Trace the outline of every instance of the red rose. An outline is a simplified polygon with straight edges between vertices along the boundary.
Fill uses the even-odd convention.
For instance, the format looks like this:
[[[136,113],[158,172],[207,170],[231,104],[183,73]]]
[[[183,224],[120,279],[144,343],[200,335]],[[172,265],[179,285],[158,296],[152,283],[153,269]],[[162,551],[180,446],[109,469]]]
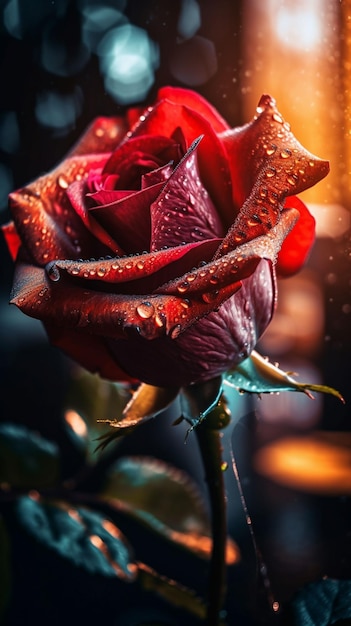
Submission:
[[[24,312],[43,321],[51,341],[87,368],[113,380],[140,380],[152,385],[178,387],[213,379],[248,356],[271,319],[275,301],[275,263],[283,275],[297,270],[303,262],[314,238],[314,222],[306,208],[294,195],[326,176],[329,164],[312,156],[297,142],[269,96],[262,96],[254,120],[235,130],[200,96],[190,91],[168,87],[160,90],[155,104],[143,112],[131,110],[125,118],[96,119],[78,145],[55,170],[9,196],[14,221],[3,229],[16,264],[12,301]]]

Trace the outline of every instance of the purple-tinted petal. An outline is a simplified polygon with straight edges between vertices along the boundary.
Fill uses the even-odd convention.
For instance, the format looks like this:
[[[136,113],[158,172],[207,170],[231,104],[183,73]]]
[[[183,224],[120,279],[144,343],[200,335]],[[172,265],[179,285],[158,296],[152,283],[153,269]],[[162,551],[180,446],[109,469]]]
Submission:
[[[69,187],[67,191],[67,197],[69,200],[72,207],[80,218],[82,222],[89,231],[93,233],[97,240],[98,240],[115,254],[124,255],[124,250],[123,249],[103,227],[103,226],[96,221],[92,212],[87,208],[86,191],[86,186],[85,181],[74,181]]]
[[[197,163],[197,142],[188,152],[170,177],[156,201],[151,205],[151,249],[155,250],[165,246],[176,246],[185,241],[198,241],[215,237],[221,237],[223,233],[223,228],[216,210],[208,193],[200,180]]]
[[[151,229],[150,210],[150,205],[155,201],[165,183],[161,182],[151,187],[148,187],[133,194],[123,198],[111,204],[92,208],[89,212],[104,229],[112,235],[112,236],[127,253],[134,253],[150,249],[150,233]]]
[[[85,261],[61,260],[49,263],[46,268],[49,277],[54,281],[58,281],[63,273],[74,279],[107,283],[124,284],[120,289],[125,293],[149,293],[155,290],[159,285],[176,278],[200,263],[211,259],[221,240],[217,238],[205,241],[166,249],[151,253],[133,256],[109,258],[96,261],[90,260]]]

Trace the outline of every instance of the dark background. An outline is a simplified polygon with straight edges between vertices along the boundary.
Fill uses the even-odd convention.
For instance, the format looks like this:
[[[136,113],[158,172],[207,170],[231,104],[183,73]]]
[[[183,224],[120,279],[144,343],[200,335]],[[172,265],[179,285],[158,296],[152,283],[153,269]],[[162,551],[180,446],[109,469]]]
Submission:
[[[154,81],[143,98],[121,104],[106,88],[98,54],[84,42],[84,12],[92,3],[65,0],[29,2],[0,2],[0,178],[1,222],[5,223],[10,217],[6,205],[6,193],[23,185],[54,166],[65,154],[95,116],[123,114],[127,106],[152,101],[159,87],[168,84],[194,88],[207,98],[233,126],[243,123],[243,46],[242,2],[201,0],[197,3],[152,1],[106,2],[106,6],[121,11],[128,23],[143,29],[158,46],[159,63],[154,69]],[[248,506],[276,596],[286,602],[302,584],[326,576],[350,579],[351,547],[350,491],[341,496],[308,494],[282,487],[256,474],[251,463],[252,456],[259,445],[297,429],[294,423],[259,421],[259,408],[249,400],[243,403],[233,399],[233,407],[239,407],[233,442]],[[0,284],[0,396],[2,420],[26,425],[59,442],[65,452],[65,470],[67,477],[78,467],[79,460],[71,451],[61,425],[71,383],[73,365],[48,343],[39,322],[29,319],[7,304],[12,281],[13,265],[1,238]],[[319,372],[321,381],[340,390],[346,401],[345,406],[330,396],[322,397],[316,427],[326,431],[350,431],[350,319],[351,303],[350,240],[348,232],[338,239],[318,239],[308,265],[321,284],[325,323],[321,343],[310,359]],[[185,453],[181,433],[177,438],[156,420],[144,430],[142,436],[124,444],[126,452],[154,455],[184,467],[201,484],[202,470],[193,460],[194,449],[190,446]],[[255,556],[232,474],[229,480],[234,505],[231,509],[232,531],[251,565]],[[38,105],[50,92],[60,97],[52,107],[59,109],[59,103],[69,103],[66,117],[59,123],[49,108],[42,118],[38,114]],[[35,554],[23,547],[18,536],[15,555],[22,551],[25,573],[29,576]],[[180,18],[185,6],[190,32],[181,31]],[[199,8],[200,22],[192,35],[190,26],[197,21],[194,6]],[[38,562],[43,571],[50,565],[41,557]],[[28,601],[33,591],[28,580],[29,590],[23,595]],[[283,550],[289,543],[295,545],[293,550]],[[332,273],[338,279],[325,281]]]

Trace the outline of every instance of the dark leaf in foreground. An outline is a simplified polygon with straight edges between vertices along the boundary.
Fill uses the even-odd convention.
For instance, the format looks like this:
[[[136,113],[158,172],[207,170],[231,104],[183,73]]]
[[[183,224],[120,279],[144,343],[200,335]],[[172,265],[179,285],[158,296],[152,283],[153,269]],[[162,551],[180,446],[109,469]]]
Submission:
[[[294,626],[330,626],[337,623],[346,624],[351,624],[351,580],[339,580],[327,578],[308,585],[301,589],[292,602],[292,610],[294,618]]]
[[[59,501],[51,502],[25,496],[19,499],[16,506],[16,512],[17,520],[24,529],[41,544],[54,551],[73,565],[84,569],[90,572],[110,577],[116,577],[128,582],[135,581],[137,570],[129,546],[119,529],[108,519],[101,514],[82,507],[77,508],[65,502]]]
[[[59,477],[59,450],[56,444],[31,431],[26,426],[4,423],[0,425],[0,482],[7,483],[13,487],[24,488],[34,488],[45,487],[54,485]]]

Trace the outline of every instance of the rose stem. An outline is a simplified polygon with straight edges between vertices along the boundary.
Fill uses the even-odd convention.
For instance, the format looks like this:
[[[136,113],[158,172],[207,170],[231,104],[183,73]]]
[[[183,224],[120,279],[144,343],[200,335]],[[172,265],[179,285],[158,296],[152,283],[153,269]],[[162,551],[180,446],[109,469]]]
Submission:
[[[212,533],[212,550],[210,566],[207,614],[207,626],[216,626],[220,624],[220,616],[226,589],[226,559],[225,559],[227,536],[226,497],[223,476],[221,434],[218,430],[211,429],[205,420],[195,428],[195,430],[205,472],[205,477],[208,487],[211,511]]]

